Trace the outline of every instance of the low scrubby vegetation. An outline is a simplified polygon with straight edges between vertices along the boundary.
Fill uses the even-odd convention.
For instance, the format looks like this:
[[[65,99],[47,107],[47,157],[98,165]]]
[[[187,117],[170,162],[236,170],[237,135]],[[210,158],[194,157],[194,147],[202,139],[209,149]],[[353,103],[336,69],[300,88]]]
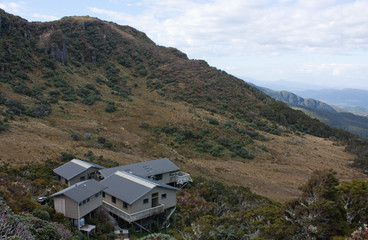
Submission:
[[[363,226],[368,221],[367,217],[368,183],[362,180],[357,180],[340,184],[332,170],[322,170],[314,172],[309,180],[301,187],[302,193],[301,197],[284,204],[280,204],[254,194],[247,188],[235,186],[227,186],[221,183],[207,180],[200,178],[195,179],[193,186],[178,193],[178,210],[175,217],[174,226],[181,231],[175,233],[171,232],[177,239],[252,239],[256,238],[263,239],[328,239],[339,236],[348,236],[356,229]]]
[[[368,220],[368,183],[363,180],[355,180],[348,182],[339,183],[333,170],[320,170],[314,172],[308,182],[301,186],[302,195],[297,199],[281,204],[255,194],[247,188],[239,186],[229,186],[219,182],[207,180],[203,178],[194,178],[193,184],[178,192],[177,199],[177,209],[171,220],[171,226],[161,234],[153,235],[148,235],[143,239],[151,239],[158,235],[168,239],[246,239],[250,238],[269,239],[327,239],[339,236],[357,236],[365,231],[364,225]],[[2,200],[0,200],[1,215],[0,233],[9,237],[20,237],[24,239],[60,239],[64,236],[68,238],[81,239],[83,235],[70,225],[69,221],[53,210],[51,200],[45,205],[41,205],[35,201],[37,196],[46,196],[65,187],[57,182],[51,171],[62,163],[50,161],[43,165],[26,166],[15,169],[3,165],[0,177],[0,185]],[[91,218],[87,218],[87,222],[97,226],[96,234],[91,235],[91,239],[114,239],[113,227],[115,223],[107,213],[101,210],[94,212]],[[95,156],[91,150],[84,155],[89,160],[108,167],[116,166],[110,160]],[[130,230],[134,239],[134,226]]]

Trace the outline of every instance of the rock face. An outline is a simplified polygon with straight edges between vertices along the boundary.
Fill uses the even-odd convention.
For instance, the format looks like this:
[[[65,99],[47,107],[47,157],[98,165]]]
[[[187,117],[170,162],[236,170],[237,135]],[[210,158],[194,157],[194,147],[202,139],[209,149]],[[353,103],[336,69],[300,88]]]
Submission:
[[[65,42],[64,40],[61,46],[60,46],[57,44],[52,45],[50,49],[50,54],[59,62],[65,65],[67,64],[67,60],[68,54],[67,47]]]

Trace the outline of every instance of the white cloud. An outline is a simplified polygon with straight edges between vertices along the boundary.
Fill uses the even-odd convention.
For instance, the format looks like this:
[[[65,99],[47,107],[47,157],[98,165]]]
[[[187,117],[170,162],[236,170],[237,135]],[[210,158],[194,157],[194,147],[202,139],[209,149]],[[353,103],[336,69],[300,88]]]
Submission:
[[[12,13],[17,14],[21,13],[24,7],[25,3],[22,1],[18,2],[14,2],[2,1],[0,3],[0,8],[8,12]]]
[[[60,19],[59,17],[48,15],[44,15],[36,13],[32,14],[32,16],[38,19],[41,19],[47,21],[52,21]]]
[[[282,3],[270,4],[274,1],[265,0],[261,1],[244,1],[238,0],[224,1],[220,0],[210,1],[186,1],[180,0],[166,1],[161,0],[157,1],[143,1],[144,8],[141,13],[136,16],[117,12],[94,8],[89,8],[93,12],[107,15],[120,22],[131,24],[154,38],[158,43],[198,52],[205,52],[211,50],[212,46],[232,46],[232,51],[241,54],[248,52],[291,51],[339,53],[349,52],[355,49],[361,49],[368,50],[368,15],[366,11],[368,7],[368,1],[354,1],[350,3],[340,4],[333,0],[299,0],[295,2],[281,0]]]

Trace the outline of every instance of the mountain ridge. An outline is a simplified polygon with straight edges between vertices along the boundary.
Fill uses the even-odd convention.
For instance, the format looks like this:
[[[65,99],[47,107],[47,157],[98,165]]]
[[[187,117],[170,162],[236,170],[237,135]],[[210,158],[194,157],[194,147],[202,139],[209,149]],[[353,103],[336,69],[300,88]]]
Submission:
[[[0,156],[3,163],[13,167],[60,158],[69,154],[84,159],[92,158],[115,161],[121,164],[167,156],[185,170],[189,170],[197,175],[205,174],[210,178],[230,183],[238,182],[274,199],[285,201],[300,194],[297,184],[305,180],[313,168],[321,169],[320,163],[337,168],[340,178],[349,179],[361,175],[360,171],[347,167],[346,163],[354,158],[363,159],[362,150],[365,143],[350,134],[327,126],[270,98],[245,82],[209,65],[204,60],[189,60],[186,54],[176,49],[158,46],[143,33],[129,27],[86,17],[68,17],[58,21],[42,23],[31,23],[1,11],[1,72],[0,81],[1,139],[5,144],[0,149]],[[295,173],[294,159],[317,159],[302,167]],[[274,184],[257,176],[258,171],[274,180]],[[315,155],[314,145],[325,146]],[[293,175],[292,180],[285,179],[280,182],[283,177]],[[365,166],[363,162],[357,161],[357,166]],[[334,165],[331,159],[341,164]],[[229,167],[229,162],[238,168]]]
[[[290,106],[301,110],[305,112],[306,114],[323,122],[330,126],[339,128],[360,136],[361,137],[368,139],[368,118],[364,116],[356,115],[352,113],[344,112],[343,110],[337,111],[335,107],[330,106],[327,104],[317,100],[311,99],[305,99],[291,92],[285,91],[276,91],[266,88],[253,85],[271,97],[277,100],[282,101],[286,103]]]
[[[277,100],[285,102],[292,106],[295,106],[302,107],[314,110],[317,110],[331,112],[337,112],[334,108],[323,102],[310,98],[304,98],[297,95],[291,92],[283,90],[281,91],[276,91],[266,88],[253,85],[256,87],[260,90],[265,93],[269,96]]]
[[[359,107],[368,108],[367,102],[368,100],[368,91],[366,90],[350,88],[340,89],[342,90],[333,89],[311,90],[299,91],[295,92],[300,95],[307,96],[323,101],[329,104],[338,106],[339,107]]]

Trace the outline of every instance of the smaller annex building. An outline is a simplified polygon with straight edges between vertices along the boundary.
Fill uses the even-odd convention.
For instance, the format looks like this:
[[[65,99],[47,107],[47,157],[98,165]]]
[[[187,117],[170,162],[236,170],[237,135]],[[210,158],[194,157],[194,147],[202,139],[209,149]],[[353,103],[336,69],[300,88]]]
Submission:
[[[98,179],[98,171],[105,168],[105,167],[99,165],[94,163],[86,162],[78,159],[74,159],[70,161],[53,170],[54,172],[57,176],[58,181],[63,184],[66,184],[70,186],[76,183],[89,179]]]
[[[130,223],[159,214],[164,213],[165,210],[176,207],[176,193],[179,189],[171,186],[137,176],[127,172],[118,171],[101,181],[101,184],[107,187],[104,191],[103,196],[103,207],[112,213]]]
[[[156,181],[161,183],[168,184],[175,186],[179,185],[183,185],[189,182],[193,181],[188,173],[181,172],[178,166],[177,166],[167,158],[162,158],[158,159],[147,161],[126,165],[110,168],[101,169],[99,172],[105,178],[109,176],[117,171],[127,172],[143,178],[145,178]]]
[[[78,221],[83,217],[102,205],[102,195],[103,191],[106,187],[95,180],[91,179],[77,183],[66,188],[50,196],[54,198],[54,208],[57,213],[61,213],[65,216],[71,219]],[[78,226],[79,229],[79,223]]]

